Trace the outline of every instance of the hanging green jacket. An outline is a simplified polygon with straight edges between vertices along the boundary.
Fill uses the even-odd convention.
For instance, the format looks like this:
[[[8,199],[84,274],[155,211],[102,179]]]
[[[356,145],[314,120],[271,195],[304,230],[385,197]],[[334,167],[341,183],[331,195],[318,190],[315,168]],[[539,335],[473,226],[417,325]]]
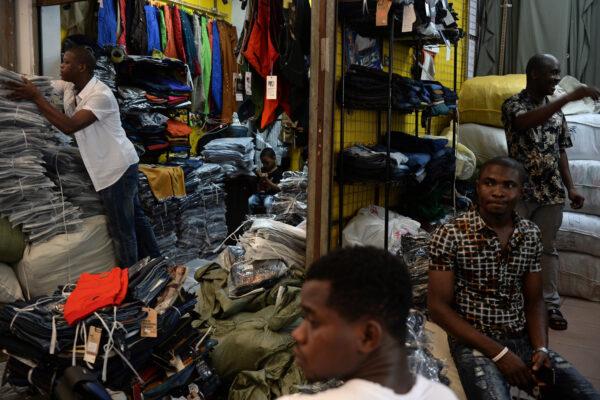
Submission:
[[[203,16],[201,19],[201,61],[202,81],[205,105],[204,103],[204,114],[210,114],[209,101],[210,86],[211,78],[212,56],[208,33],[207,26],[207,19]]]
[[[164,52],[167,46],[167,36],[164,12],[163,10],[159,8],[158,10],[159,24],[160,28],[161,48],[163,52]]]

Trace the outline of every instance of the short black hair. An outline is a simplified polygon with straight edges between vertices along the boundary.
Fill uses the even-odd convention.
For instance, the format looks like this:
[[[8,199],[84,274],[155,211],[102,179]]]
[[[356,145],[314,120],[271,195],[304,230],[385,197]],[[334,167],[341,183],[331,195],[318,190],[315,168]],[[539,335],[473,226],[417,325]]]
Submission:
[[[272,148],[268,147],[262,150],[260,154],[260,158],[261,158],[265,156],[269,157],[273,159],[276,159],[276,155],[274,150]]]
[[[377,319],[385,328],[399,343],[404,344],[406,336],[406,321],[409,310],[412,305],[412,287],[409,273],[403,259],[393,255],[382,249],[368,246],[366,247],[353,247],[336,250],[324,256],[312,264],[307,273],[306,280],[328,281],[331,286],[328,301],[328,305],[335,310],[344,318],[350,322],[366,316]]]
[[[84,46],[74,46],[69,48],[64,52],[70,52],[74,56],[78,63],[82,64],[86,66],[86,70],[92,75],[93,75],[96,64],[96,59],[91,50]]]
[[[534,71],[539,71],[543,68],[547,66],[551,60],[557,60],[554,56],[550,54],[536,54],[529,59],[526,68],[526,74],[529,78]]]
[[[491,166],[501,166],[507,168],[512,169],[517,171],[519,175],[521,186],[526,182],[528,176],[526,171],[522,164],[516,160],[512,158],[505,156],[500,156],[491,159],[485,162],[480,168],[479,173],[480,177],[486,169]]]

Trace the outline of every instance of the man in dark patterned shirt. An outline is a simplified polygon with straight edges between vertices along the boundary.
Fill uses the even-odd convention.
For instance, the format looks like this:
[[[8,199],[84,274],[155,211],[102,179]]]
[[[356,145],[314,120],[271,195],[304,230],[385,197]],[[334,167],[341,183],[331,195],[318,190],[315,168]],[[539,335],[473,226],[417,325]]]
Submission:
[[[600,92],[593,88],[583,87],[552,102],[546,96],[552,95],[560,79],[559,61],[553,56],[541,54],[531,57],[526,68],[527,86],[523,91],[506,100],[502,107],[502,118],[506,133],[509,155],[523,164],[529,176],[525,189],[523,200],[516,208],[522,217],[532,220],[541,229],[543,248],[542,260],[543,292],[548,312],[549,324],[552,329],[563,330],[567,328],[567,322],[559,310],[560,302],[557,286],[559,262],[554,242],[562,221],[562,212],[565,199],[564,187],[566,187],[572,208],[577,209],[583,206],[584,199],[576,190],[572,181],[565,149],[572,146],[565,118],[560,109],[566,104],[589,96],[596,99],[600,96]]]
[[[479,207],[455,218],[455,220],[438,228],[431,237],[428,307],[432,319],[448,332],[451,353],[456,364],[463,387],[469,400],[510,400],[510,386],[516,386],[531,393],[543,387],[559,399],[599,399],[600,395],[592,387],[569,363],[557,354],[547,349],[547,323],[542,291],[542,278],[540,272],[540,262],[542,247],[539,228],[533,222],[520,218],[514,211],[521,194],[526,174],[521,164],[509,157],[498,157],[482,165],[477,185]]]

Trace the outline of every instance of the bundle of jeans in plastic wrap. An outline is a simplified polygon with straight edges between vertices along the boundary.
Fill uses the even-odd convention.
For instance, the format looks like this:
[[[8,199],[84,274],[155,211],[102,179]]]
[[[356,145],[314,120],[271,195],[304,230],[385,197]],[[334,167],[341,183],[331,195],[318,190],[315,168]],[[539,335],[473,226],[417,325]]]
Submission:
[[[355,65],[349,67],[344,77],[344,104],[347,108],[377,110],[384,110],[388,108],[389,77],[386,72],[376,69]],[[422,82],[403,77],[397,74],[392,74],[392,109],[401,112],[410,113],[416,108],[428,105],[430,101],[428,94],[424,87]],[[342,103],[342,81],[337,88],[337,101]]]
[[[361,1],[345,1],[339,3],[338,10],[340,21],[342,21],[363,37],[371,37],[388,36],[389,28],[386,26],[377,26],[376,21],[376,16],[377,0],[366,0],[365,2]],[[390,9],[390,14],[394,15],[398,20],[402,21],[403,9],[403,4],[411,2],[412,4],[413,0],[393,0]],[[396,24],[395,35],[401,34],[401,24]]]
[[[127,278],[127,294],[121,304],[100,308],[88,304],[83,317],[70,326],[65,319],[64,312],[67,299],[76,293],[77,285],[58,289],[53,295],[40,297],[32,301],[11,303],[0,310],[0,346],[9,356],[4,381],[16,386],[28,386],[49,397],[67,368],[76,365],[84,367],[93,374],[109,389],[124,392],[128,397],[144,392],[144,398],[160,398],[170,395],[187,395],[189,384],[194,383],[201,391],[200,396],[211,396],[221,383],[208,361],[208,354],[215,344],[205,333],[192,328],[191,323],[196,315],[193,310],[197,301],[180,290],[186,273],[185,267],[169,265],[164,258],[152,259],[147,258],[122,271]],[[100,330],[99,340],[93,340],[91,330]],[[153,310],[156,314],[156,324],[147,318]],[[98,287],[99,294],[107,288]]]
[[[402,257],[411,277],[413,300],[414,306],[420,309],[426,309],[429,262],[429,253],[428,249],[430,236],[425,230],[419,228],[417,232],[408,232],[400,236],[400,240],[393,240],[389,251],[393,254]]]
[[[308,176],[306,172],[294,171],[285,171],[279,184],[280,192],[276,194],[271,210],[272,213],[276,215],[275,219],[296,226],[305,219],[307,215],[307,196]]]
[[[434,357],[429,349],[431,344],[431,341],[425,329],[426,316],[421,313],[411,309],[406,322],[406,344],[409,368],[412,373],[420,375],[428,379],[448,385],[449,381],[445,374],[444,370],[445,364],[440,360]]]
[[[81,217],[85,218],[104,214],[105,212],[102,202],[98,194],[94,189],[78,149],[70,145],[54,145],[49,142],[46,147],[42,149],[47,170],[47,174],[59,189],[64,197],[81,210]]]
[[[242,175],[251,175],[254,168],[254,150],[253,139],[248,137],[241,137],[239,138],[226,138],[216,139],[206,144],[202,153],[203,156],[207,162],[213,163],[221,165],[227,178],[233,178]]]
[[[51,134],[46,131],[0,127],[0,215],[7,217],[13,227],[18,227],[28,238],[29,242],[36,243],[45,241],[58,234],[76,231],[81,225],[81,210],[65,198],[52,180],[46,176],[46,167],[43,161],[43,154],[39,149],[44,149]]]
[[[115,93],[117,92],[116,79],[116,71],[113,64],[111,60],[108,56],[102,56],[97,58],[96,65],[94,69],[94,76],[105,84]]]
[[[351,182],[354,181],[384,181],[386,178],[387,170],[386,161],[388,158],[385,150],[378,146],[370,147],[359,145],[355,145],[343,150],[341,154],[343,169],[343,180]],[[390,179],[402,183],[406,183],[414,174],[418,170],[410,168],[407,157],[396,151],[392,151],[389,158],[390,172]]]

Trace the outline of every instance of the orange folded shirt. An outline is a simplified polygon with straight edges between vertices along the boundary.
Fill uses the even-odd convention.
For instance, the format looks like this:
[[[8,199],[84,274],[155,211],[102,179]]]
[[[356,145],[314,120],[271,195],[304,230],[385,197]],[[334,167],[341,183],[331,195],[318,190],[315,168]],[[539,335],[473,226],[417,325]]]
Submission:
[[[173,137],[186,137],[190,135],[192,131],[191,127],[185,123],[172,119],[167,120],[167,127],[166,129],[169,135]]]
[[[108,306],[121,304],[126,297],[128,285],[128,269],[123,269],[116,267],[109,271],[97,274],[82,273],[77,282],[76,287],[67,299],[64,308],[64,319],[71,325],[84,318],[101,308]]]

